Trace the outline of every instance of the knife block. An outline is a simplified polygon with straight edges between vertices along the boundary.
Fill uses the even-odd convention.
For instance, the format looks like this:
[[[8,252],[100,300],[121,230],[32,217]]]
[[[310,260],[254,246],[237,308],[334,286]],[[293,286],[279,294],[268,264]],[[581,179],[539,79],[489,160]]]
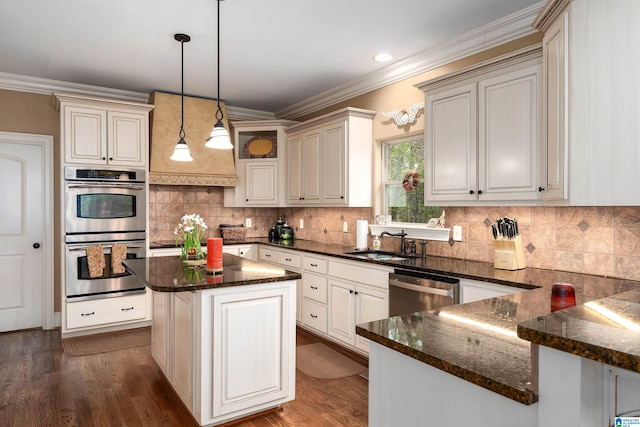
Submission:
[[[526,263],[522,237],[519,235],[512,239],[494,239],[494,266],[496,269],[509,270],[517,270],[526,268]]]

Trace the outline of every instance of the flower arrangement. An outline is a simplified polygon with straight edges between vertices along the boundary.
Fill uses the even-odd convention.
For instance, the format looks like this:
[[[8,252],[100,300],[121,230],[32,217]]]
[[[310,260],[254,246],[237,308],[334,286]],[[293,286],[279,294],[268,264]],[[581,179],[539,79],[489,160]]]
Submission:
[[[182,217],[181,222],[174,230],[174,234],[176,235],[176,245],[180,244],[180,240],[182,240],[182,253],[181,255],[183,259],[201,259],[205,257],[205,253],[202,249],[202,239],[205,232],[208,228],[203,219],[197,214],[187,214]]]

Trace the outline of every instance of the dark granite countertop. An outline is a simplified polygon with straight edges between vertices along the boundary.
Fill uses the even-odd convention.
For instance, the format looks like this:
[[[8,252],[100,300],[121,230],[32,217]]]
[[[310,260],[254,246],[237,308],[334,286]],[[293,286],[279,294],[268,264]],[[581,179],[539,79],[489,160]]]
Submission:
[[[519,323],[517,329],[518,336],[531,342],[632,371],[640,372],[640,290],[634,290],[593,301],[589,303],[542,316],[538,316]]]
[[[177,292],[265,283],[300,279],[302,275],[265,263],[257,263],[235,255],[223,254],[223,272],[219,274],[208,274],[206,269],[196,267],[184,266],[182,259],[178,256],[141,258],[124,260],[123,263],[128,270],[152,290],[162,292]]]
[[[639,372],[640,351],[636,332],[625,331],[582,305],[590,301],[606,304],[624,305],[627,310],[637,310],[629,318],[638,320],[638,299],[640,295],[640,282],[575,273],[529,268],[513,271],[495,269],[493,264],[448,258],[432,257],[390,261],[379,261],[345,253],[355,249],[349,246],[297,240],[285,245],[269,242],[265,237],[243,241],[225,242],[225,244],[245,244],[256,243],[345,259],[495,283],[514,287],[514,294],[444,308],[428,312],[420,312],[357,325],[357,334],[416,359],[524,404],[534,404],[537,400],[537,394],[531,378],[531,341]],[[572,283],[576,290],[577,307],[550,314],[551,285],[557,282]],[[562,326],[563,322],[572,328]],[[567,320],[569,315],[573,322]]]

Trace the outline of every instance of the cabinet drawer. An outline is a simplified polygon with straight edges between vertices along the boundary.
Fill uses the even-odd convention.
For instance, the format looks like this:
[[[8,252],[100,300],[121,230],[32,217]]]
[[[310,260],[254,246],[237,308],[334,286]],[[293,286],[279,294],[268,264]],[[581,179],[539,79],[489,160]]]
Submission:
[[[278,263],[278,252],[275,250],[267,248],[260,247],[259,254],[259,259],[268,262],[274,263]]]
[[[302,323],[325,334],[327,333],[327,306],[307,298],[303,298],[302,307]]]
[[[289,252],[278,252],[278,263],[284,266],[293,268],[298,269],[301,267],[301,255]]]
[[[394,270],[372,266],[371,264],[359,263],[352,263],[332,261],[329,264],[329,276],[336,277],[362,283],[384,289],[388,289],[388,274]]]
[[[307,256],[305,255],[303,258],[303,269],[309,271],[322,274],[326,274],[327,268],[327,262],[325,259]]]
[[[321,303],[326,304],[328,299],[327,286],[327,280],[326,276],[323,276],[304,272],[302,279],[302,296],[308,298],[312,299]]]
[[[68,329],[102,325],[112,323],[117,323],[136,320],[143,320],[146,316],[146,298],[145,294],[139,294],[135,295],[66,303],[66,309],[67,327]]]

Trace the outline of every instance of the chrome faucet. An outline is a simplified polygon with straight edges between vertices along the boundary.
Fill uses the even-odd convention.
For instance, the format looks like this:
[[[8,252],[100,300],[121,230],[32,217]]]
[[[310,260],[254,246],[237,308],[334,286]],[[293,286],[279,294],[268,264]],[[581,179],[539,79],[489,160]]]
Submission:
[[[381,238],[386,235],[388,236],[395,237],[401,237],[401,252],[404,256],[406,254],[405,241],[405,237],[408,235],[402,230],[400,231],[402,232],[393,234],[385,231],[383,231],[380,235]]]

